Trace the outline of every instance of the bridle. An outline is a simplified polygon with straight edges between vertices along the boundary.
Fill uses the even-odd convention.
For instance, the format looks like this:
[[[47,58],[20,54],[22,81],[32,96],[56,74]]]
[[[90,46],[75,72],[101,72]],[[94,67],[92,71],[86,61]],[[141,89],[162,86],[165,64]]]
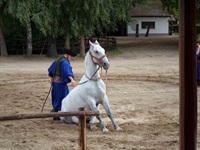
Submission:
[[[90,80],[92,80],[96,81],[100,79],[100,77],[95,79],[93,79],[94,76],[101,67],[102,69],[102,60],[105,56],[106,58],[106,55],[101,56],[103,57],[98,58],[93,55],[92,54],[89,50],[89,53],[91,57],[93,63],[99,66],[96,70],[91,77],[88,77],[85,72],[85,75],[88,80],[84,82],[77,84],[79,85],[83,84]],[[98,61],[96,63],[94,60],[94,59]],[[107,69],[106,72],[107,74]]]
[[[101,61],[103,58],[106,57],[106,55],[103,55],[102,57],[98,58],[93,55],[92,55],[92,53],[89,51],[89,53],[94,64],[98,64],[100,67],[102,67],[102,62]],[[94,59],[96,59],[97,60],[97,63],[94,62]],[[93,59],[93,58],[95,58]]]

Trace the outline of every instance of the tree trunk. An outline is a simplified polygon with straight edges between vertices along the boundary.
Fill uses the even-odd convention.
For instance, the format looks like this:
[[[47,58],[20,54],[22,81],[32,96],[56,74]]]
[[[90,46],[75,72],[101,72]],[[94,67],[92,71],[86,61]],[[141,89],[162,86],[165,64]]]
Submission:
[[[27,57],[31,57],[32,55],[32,35],[31,22],[29,21],[26,26],[27,32],[27,41],[26,54]]]
[[[58,56],[56,44],[56,40],[52,37],[54,36],[49,35],[48,38],[48,45],[47,56],[49,57],[53,57],[51,56],[57,57]]]
[[[0,26],[0,55],[3,56],[8,56],[6,45],[4,37],[3,32]]]
[[[70,40],[68,36],[66,34],[65,39],[65,46],[63,46],[67,49],[70,49]]]
[[[80,55],[81,57],[85,57],[85,47],[84,36],[80,36]]]

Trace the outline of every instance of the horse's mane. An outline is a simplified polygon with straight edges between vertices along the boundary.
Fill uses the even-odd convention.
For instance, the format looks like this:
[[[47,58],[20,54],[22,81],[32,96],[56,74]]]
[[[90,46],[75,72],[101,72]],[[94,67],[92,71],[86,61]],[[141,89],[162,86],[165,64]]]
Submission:
[[[84,63],[86,67],[86,60],[88,59],[89,55],[89,51],[88,51],[85,56],[85,60]]]

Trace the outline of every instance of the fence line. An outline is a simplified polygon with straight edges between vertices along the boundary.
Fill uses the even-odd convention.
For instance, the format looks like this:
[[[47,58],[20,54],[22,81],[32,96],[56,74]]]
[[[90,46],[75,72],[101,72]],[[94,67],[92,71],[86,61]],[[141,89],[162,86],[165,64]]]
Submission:
[[[89,40],[93,41],[98,40],[98,41],[101,45],[103,47],[106,49],[109,48],[116,48],[117,42],[116,43],[116,38],[107,36],[103,37],[85,37],[85,48],[88,49],[89,47]],[[9,54],[25,54],[26,49],[26,45],[22,44],[9,44],[7,47]],[[47,38],[45,41],[41,42],[39,43],[41,44],[36,43],[38,44],[33,43],[33,52],[34,54],[38,54],[42,55],[44,52],[45,54],[48,49],[48,43]],[[80,49],[80,42],[78,38],[76,39],[71,39],[70,42],[70,47],[73,49]],[[62,52],[62,50],[64,47],[64,42],[56,42],[56,46],[58,53]]]
[[[63,112],[45,113],[38,113],[22,114],[6,115],[0,116],[0,121],[17,120],[27,119],[42,118],[59,117],[76,116],[80,117],[79,118],[79,146],[80,150],[86,150],[86,120],[86,116],[95,116],[99,115],[99,112],[95,111],[85,111],[85,110],[83,107],[79,109],[81,111],[67,112]]]

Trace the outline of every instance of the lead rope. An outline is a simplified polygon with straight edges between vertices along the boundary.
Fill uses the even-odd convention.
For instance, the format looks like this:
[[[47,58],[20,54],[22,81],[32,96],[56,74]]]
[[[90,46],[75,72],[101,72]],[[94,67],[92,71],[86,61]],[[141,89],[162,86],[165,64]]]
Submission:
[[[87,78],[89,79],[83,82],[78,84],[79,85],[83,84],[89,81],[90,79],[91,81],[93,77],[101,67],[102,70],[102,68],[103,67],[99,66],[92,76],[89,78],[86,74],[85,72],[86,79]],[[98,78],[96,79],[97,81],[98,79]],[[99,79],[100,79],[101,78],[99,78]]]
[[[105,83],[106,87],[106,95],[107,93],[107,74],[108,76],[107,71],[106,69]],[[101,77],[102,75],[102,66],[101,68]]]
[[[106,72],[106,78],[105,82],[106,88],[106,95],[107,93],[107,69]]]

